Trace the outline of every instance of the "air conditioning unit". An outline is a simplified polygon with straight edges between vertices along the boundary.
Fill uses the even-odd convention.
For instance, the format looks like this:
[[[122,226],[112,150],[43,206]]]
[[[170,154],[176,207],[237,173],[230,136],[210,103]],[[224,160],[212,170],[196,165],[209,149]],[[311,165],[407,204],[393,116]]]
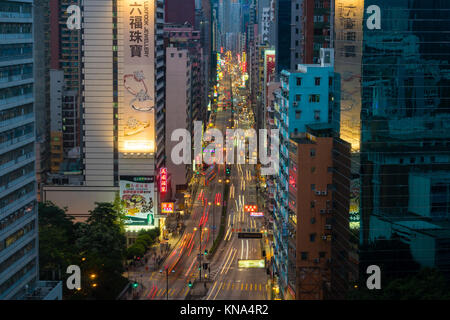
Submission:
[[[327,236],[325,235],[324,234],[321,238],[324,240],[327,240]]]
[[[326,210],[322,209],[320,211],[321,215],[322,214],[326,213]]]
[[[327,191],[322,191],[321,194],[323,195],[327,195]]]
[[[316,196],[317,195],[321,195],[321,191],[315,191]]]
[[[326,224],[325,227],[325,229],[330,230],[332,229],[332,225],[328,224]]]
[[[298,106],[298,102],[293,102],[293,106],[297,107]]]

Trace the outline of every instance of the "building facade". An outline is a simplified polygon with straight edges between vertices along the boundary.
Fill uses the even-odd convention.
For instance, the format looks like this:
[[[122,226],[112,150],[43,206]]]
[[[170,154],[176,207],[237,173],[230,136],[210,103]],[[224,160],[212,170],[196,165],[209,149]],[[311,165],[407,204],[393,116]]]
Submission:
[[[322,63],[318,65],[299,65],[294,73],[283,70],[280,77],[281,83],[280,90],[275,92],[273,128],[279,129],[279,145],[280,151],[279,174],[275,177],[273,184],[275,189],[273,214],[274,218],[274,243],[276,253],[274,257],[275,269],[278,274],[279,285],[283,296],[287,295],[288,275],[288,198],[289,176],[289,140],[292,135],[306,132],[307,125],[322,123],[328,123],[333,129],[335,133],[339,131],[339,75],[334,72],[333,61],[333,49],[321,49]]]
[[[448,178],[450,167],[449,135],[450,91],[449,65],[450,55],[450,20],[448,15],[450,3],[442,1],[369,1],[364,2],[364,13],[369,5],[378,5],[381,10],[380,29],[368,29],[367,24],[363,26],[361,141],[361,230],[360,234],[361,256],[361,271],[370,263],[379,265],[385,275],[409,276],[423,266],[436,267],[448,275],[450,271],[450,242]],[[394,259],[402,256],[401,263]],[[369,17],[365,12],[364,19]]]
[[[349,228],[350,162],[350,145],[337,137],[335,132],[330,124],[324,123],[307,125],[307,132],[290,139],[289,154],[289,190],[288,221],[289,227],[288,260],[288,293],[293,293],[293,297],[298,300],[344,299],[350,282],[351,266],[348,256],[349,251],[348,242],[350,233]]]
[[[33,8],[33,1],[2,1],[0,5],[0,300],[7,299],[61,299],[61,283],[53,282],[39,282],[38,251],[38,217],[36,197],[37,189],[35,159],[35,149],[36,135],[34,103]],[[40,295],[36,289],[40,289]]]

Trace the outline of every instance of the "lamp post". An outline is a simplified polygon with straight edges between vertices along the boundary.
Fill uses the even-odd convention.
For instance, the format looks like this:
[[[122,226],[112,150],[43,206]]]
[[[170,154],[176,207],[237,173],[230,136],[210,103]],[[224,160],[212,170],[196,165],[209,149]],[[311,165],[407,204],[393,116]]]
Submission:
[[[169,274],[168,267],[167,265],[165,269],[166,273],[166,300],[168,300],[168,294],[169,278]],[[176,271],[174,270],[170,271],[173,273]]]
[[[200,237],[199,252],[199,260],[200,258],[199,265],[199,281],[201,281],[201,275],[202,259],[202,254],[201,250],[202,240],[202,225],[200,225],[199,229],[200,233]]]

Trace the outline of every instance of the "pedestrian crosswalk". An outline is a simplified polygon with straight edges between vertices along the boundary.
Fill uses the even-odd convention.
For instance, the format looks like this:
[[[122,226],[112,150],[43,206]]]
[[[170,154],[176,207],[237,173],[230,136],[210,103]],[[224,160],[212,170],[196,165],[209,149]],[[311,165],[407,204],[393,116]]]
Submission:
[[[167,296],[172,297],[184,297],[188,294],[189,288],[171,288],[167,291],[166,292],[166,288],[160,288],[152,287],[146,291],[145,296],[148,299],[166,298]]]
[[[266,284],[264,283],[252,282],[246,282],[226,281],[222,281],[217,283],[218,290],[233,291],[264,292],[266,291]]]

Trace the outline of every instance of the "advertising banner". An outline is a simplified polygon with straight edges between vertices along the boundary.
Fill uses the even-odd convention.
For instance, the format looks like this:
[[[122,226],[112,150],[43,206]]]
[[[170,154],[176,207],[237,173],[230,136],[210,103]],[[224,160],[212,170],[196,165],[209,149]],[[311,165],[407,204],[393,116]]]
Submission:
[[[131,226],[155,226],[155,210],[157,203],[155,196],[154,176],[120,176],[120,197],[125,210],[126,220],[125,224]]]
[[[174,203],[172,202],[162,202],[161,205],[161,213],[162,215],[174,213]]]
[[[124,25],[123,70],[123,102],[121,105],[121,112],[124,116],[121,120],[121,126],[123,138],[122,152],[155,152],[155,103],[154,80],[154,2],[147,0],[133,0],[124,2]]]

